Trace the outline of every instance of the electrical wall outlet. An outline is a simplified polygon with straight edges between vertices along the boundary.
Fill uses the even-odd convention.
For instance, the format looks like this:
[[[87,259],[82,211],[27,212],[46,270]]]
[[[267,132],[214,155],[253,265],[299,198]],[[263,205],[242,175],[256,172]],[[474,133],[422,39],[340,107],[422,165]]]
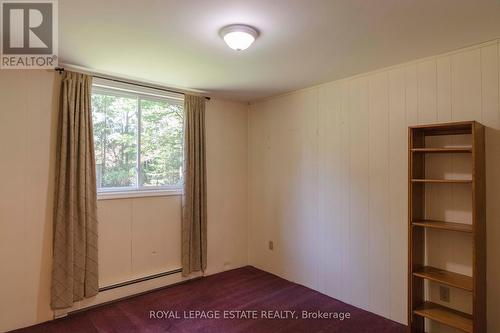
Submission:
[[[449,288],[444,286],[440,286],[439,292],[440,296],[440,300],[444,302],[450,302],[450,290]]]
[[[269,241],[269,245],[268,243],[269,250],[273,250],[274,249],[274,245],[273,241]]]

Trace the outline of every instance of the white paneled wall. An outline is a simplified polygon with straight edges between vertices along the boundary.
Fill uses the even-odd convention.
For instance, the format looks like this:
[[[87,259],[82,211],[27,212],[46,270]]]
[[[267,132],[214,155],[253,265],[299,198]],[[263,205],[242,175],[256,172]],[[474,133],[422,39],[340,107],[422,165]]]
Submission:
[[[109,200],[99,200],[98,205],[98,214],[100,219],[99,240],[100,287],[177,269],[181,267],[180,242],[181,196],[165,196]]]
[[[496,285],[500,279],[500,270],[494,259],[500,250],[499,206],[496,202],[500,188],[500,160],[499,61],[498,40],[454,52],[314,87],[254,103],[249,111],[249,210],[250,214],[249,259],[251,264],[316,289],[338,299],[402,323],[406,323],[407,269],[407,125],[474,119],[487,126],[487,180],[489,332],[498,332],[500,328],[500,288]],[[459,195],[455,188],[436,198]],[[466,246],[467,240],[457,240],[456,247]],[[268,250],[268,240],[274,240],[274,251]],[[452,292],[452,299],[460,303],[461,296]],[[458,209],[459,201],[450,210]]]
[[[52,249],[52,222],[55,164],[55,150],[58,108],[54,101],[59,101],[59,90],[53,89],[60,86],[59,76],[53,72],[38,70],[0,70],[0,153],[1,159],[0,172],[3,176],[0,194],[0,332],[7,331],[24,325],[33,324],[38,320],[49,320],[52,312],[49,304]]]

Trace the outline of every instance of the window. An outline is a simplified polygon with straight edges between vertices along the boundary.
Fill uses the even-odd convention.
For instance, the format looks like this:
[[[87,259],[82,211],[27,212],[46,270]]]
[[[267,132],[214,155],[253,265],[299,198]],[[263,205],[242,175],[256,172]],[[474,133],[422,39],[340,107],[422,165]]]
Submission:
[[[135,86],[95,79],[92,94],[92,104],[97,186],[98,192],[113,192],[180,189],[182,182],[183,136],[183,96],[178,94],[170,94],[152,89],[139,88]]]

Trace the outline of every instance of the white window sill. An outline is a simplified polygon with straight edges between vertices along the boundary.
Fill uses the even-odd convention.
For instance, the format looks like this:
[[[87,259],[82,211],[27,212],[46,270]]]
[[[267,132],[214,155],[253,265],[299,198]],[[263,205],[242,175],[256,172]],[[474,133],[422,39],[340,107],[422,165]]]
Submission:
[[[170,189],[166,190],[147,190],[125,191],[101,192],[97,192],[97,200],[103,200],[122,199],[133,198],[150,197],[173,196],[181,196],[183,191],[180,189]]]

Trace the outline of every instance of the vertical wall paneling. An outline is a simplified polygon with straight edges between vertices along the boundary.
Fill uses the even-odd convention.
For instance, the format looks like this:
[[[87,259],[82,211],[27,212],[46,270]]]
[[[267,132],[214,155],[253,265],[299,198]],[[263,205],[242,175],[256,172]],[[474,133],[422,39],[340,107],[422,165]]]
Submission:
[[[407,269],[407,126],[430,122],[445,122],[461,120],[479,120],[491,127],[487,131],[487,202],[495,202],[500,186],[495,177],[500,159],[496,148],[500,141],[499,92],[498,43],[494,42],[415,62],[306,89],[253,104],[249,113],[250,191],[250,263],[292,280],[300,281],[333,297],[399,322],[406,323]],[[463,188],[457,185],[441,190],[431,190],[428,194],[428,213],[440,218],[466,223],[470,221],[471,215]],[[470,274],[469,257],[463,255],[466,238],[457,236],[451,244],[443,242],[438,232],[431,239],[435,244],[428,250],[438,254],[435,264],[465,274]],[[488,253],[497,253],[500,233],[494,222],[500,219],[500,211],[495,204],[488,204]],[[296,136],[289,126],[298,119],[308,127],[317,122],[318,148],[307,153],[304,149],[310,146],[309,136]],[[488,325],[491,332],[500,331],[500,324],[492,310],[500,307],[499,289],[490,284],[488,288],[489,316]],[[451,170],[446,177],[457,177],[466,172],[464,156],[450,159],[442,170],[428,170],[435,173]],[[273,251],[263,250],[268,238],[267,230],[272,230],[278,243],[286,243]],[[465,311],[466,297],[457,291],[451,290],[452,305]],[[500,270],[491,267],[492,256],[489,261],[488,281],[500,280]],[[298,161],[286,154],[301,151],[316,162]],[[266,148],[266,135],[271,137],[279,135],[281,139],[273,141],[273,152]],[[277,202],[282,209],[300,217],[274,213]],[[434,325],[429,332],[445,332],[444,328]],[[432,287],[427,294],[435,299],[438,289]],[[317,196],[297,195],[296,190],[305,193],[318,192]],[[433,208],[432,201],[440,202],[441,210]],[[267,196],[276,183],[279,190]],[[315,257],[307,257],[315,253],[314,247],[321,253]],[[296,163],[302,163],[299,170],[293,171]],[[316,265],[306,264],[306,257]],[[271,169],[265,165],[280,165]],[[312,176],[317,167],[317,179]],[[461,144],[458,138],[454,144]]]
[[[248,237],[247,222],[248,188],[248,127],[247,106],[237,103],[212,99],[206,106],[207,173],[207,184],[208,226],[209,224],[207,265],[210,273],[235,268],[248,261]],[[177,233],[174,225],[170,225],[168,232],[173,234]],[[178,214],[180,221],[180,208],[179,211],[170,212],[169,215]],[[168,248],[177,247],[174,243]]]
[[[332,125],[331,120],[333,97],[329,98],[327,96],[332,96],[333,92],[329,91],[329,85],[318,88],[318,177],[324,181],[317,184],[319,193],[318,202],[318,222],[317,229],[324,234],[318,233],[319,244],[318,242],[319,259],[320,257],[322,262],[326,262],[325,257],[330,244],[325,233],[328,229],[328,225],[333,225],[334,222],[329,223],[327,222],[329,211],[327,203],[333,201],[328,187],[332,182],[333,174],[325,170],[332,167],[327,151],[332,141],[328,131],[324,130]],[[326,279],[332,279],[339,280],[335,275],[334,267],[339,267],[338,261],[340,256],[334,254],[326,265],[317,265],[318,285],[317,290],[325,294],[329,294],[327,287]]]
[[[39,75],[34,71],[26,75],[30,82],[30,86],[20,90],[26,90],[26,100],[22,103],[27,107],[22,113],[23,122],[21,130],[8,138],[20,141],[27,145],[21,148],[8,139],[2,142],[6,146],[16,150],[25,155],[26,160],[21,164],[15,166],[16,172],[12,169],[2,174],[10,176],[17,173],[23,176],[23,182],[17,184],[17,190],[26,190],[23,203],[29,207],[23,211],[24,219],[22,224],[26,233],[20,243],[19,238],[12,240],[23,245],[24,258],[20,260],[24,270],[22,279],[27,283],[23,288],[25,293],[38,296],[35,302],[28,298],[23,307],[25,311],[37,317],[44,316],[49,310],[49,305],[43,301],[50,295],[50,289],[45,286],[50,285],[50,276],[51,268],[49,255],[52,243],[50,224],[38,223],[42,220],[51,221],[52,215],[52,209],[49,199],[52,195],[53,183],[46,178],[53,179],[55,173],[52,162],[45,165],[44,161],[50,160],[55,152],[51,149],[55,140],[55,125],[51,118],[52,103],[53,92],[52,87],[56,80],[49,71]],[[47,189],[45,195],[41,197],[36,189]],[[6,157],[2,162],[12,159],[10,154],[3,154],[1,156]],[[43,235],[47,237],[38,237],[28,240],[33,235]],[[15,108],[11,111],[15,114],[21,110]],[[16,285],[14,289],[17,293],[20,288]],[[30,221],[38,221],[33,225],[29,225]],[[39,274],[32,274],[31,269],[35,270]],[[14,218],[10,223],[17,224]],[[20,130],[16,126],[13,130]],[[24,135],[24,140],[20,138]]]
[[[487,279],[488,283],[487,288],[487,314],[488,332],[500,332],[500,318],[498,310],[500,307],[498,300],[500,297],[500,285],[494,281],[500,281],[500,265],[498,265],[498,249],[497,245],[500,238],[500,206],[498,203],[498,195],[500,187],[500,124],[497,123],[497,127],[487,123],[486,134],[486,188],[487,252]],[[492,80],[492,68],[485,64],[493,64],[487,61],[483,61],[482,74],[483,72],[483,78],[488,77]],[[497,50],[497,86],[499,81],[500,73],[498,66],[500,63],[500,40],[496,42]],[[499,109],[496,117],[489,114],[485,118],[485,122],[490,122],[490,119],[498,119],[498,115]],[[497,94],[500,94],[500,84],[497,88]],[[483,106],[487,105],[492,102],[483,102]],[[489,95],[484,93],[483,98]],[[488,114],[493,109],[488,109]],[[487,70],[490,74],[485,73]]]
[[[499,106],[499,84],[498,44],[493,44],[488,46],[487,46],[480,49],[481,55],[481,80],[482,91],[481,95],[482,99],[482,123],[486,126],[496,128],[500,125]]]
[[[0,277],[2,283],[0,287],[0,331],[5,331],[51,319],[52,313],[49,305],[52,246],[52,220],[54,184],[56,118],[58,110],[54,102],[58,100],[59,91],[54,89],[58,84],[58,76],[50,71],[30,70],[0,72],[0,99],[1,103],[0,118],[0,154],[4,157],[0,166],[0,172],[5,176],[0,187]],[[22,307],[12,306],[23,303]]]
[[[452,116],[454,121],[462,121],[471,120],[482,121],[481,112],[481,53],[480,49],[474,49],[452,55],[451,59],[452,67]]]
[[[452,119],[451,90],[451,56],[442,56],[437,58],[436,62],[437,78],[437,122],[450,122]]]
[[[320,255],[324,264],[319,266],[319,290],[329,295],[340,295],[344,287],[344,282],[342,278],[342,261],[344,248],[338,249],[338,244],[343,242],[342,226],[344,225],[336,213],[341,211],[341,190],[337,185],[341,180],[341,162],[340,158],[341,148],[341,124],[340,120],[341,108],[341,90],[339,84],[332,84],[321,87],[318,92],[318,141],[318,150],[319,158],[318,175],[321,180],[318,184],[319,190],[319,236],[321,240],[319,244]],[[336,281],[336,283],[330,283],[326,281]]]
[[[341,161],[341,181],[338,185],[341,190],[341,206],[340,217],[342,225],[341,231],[344,240],[341,244],[344,255],[342,259],[342,278],[345,286],[350,286],[350,281],[352,274],[352,254],[349,250],[349,246],[352,233],[352,228],[350,223],[350,206],[351,178],[350,143],[350,90],[348,81],[341,81],[341,88],[341,153],[340,157]],[[351,300],[353,292],[351,288],[345,287],[340,297],[344,300]]]
[[[418,124],[435,123],[437,120],[437,63],[435,57],[433,59],[418,63],[417,66],[418,96]]]
[[[268,238],[264,236],[263,228],[270,224],[265,222],[269,209],[264,203],[270,202],[269,191],[265,190],[264,185],[268,177],[271,177],[270,173],[266,167],[270,162],[267,151],[270,151],[269,140],[269,136],[265,121],[264,122],[265,109],[258,109],[252,106],[249,111],[253,116],[249,118],[248,127],[249,134],[248,151],[249,162],[248,171],[249,190],[248,196],[249,200],[248,203],[250,207],[262,207],[262,209],[256,210],[248,210],[248,215],[250,220],[262,221],[262,223],[248,229],[249,235],[248,234],[249,243],[254,244],[249,252],[249,260],[260,265],[260,267],[265,267],[265,263],[258,262],[258,258],[264,257],[268,258],[267,262],[272,261],[271,254],[264,255],[264,251],[270,251],[267,247]],[[279,244],[274,245],[279,246]]]
[[[404,67],[405,77],[405,101],[407,124],[408,126],[415,125],[419,123],[418,118],[418,93],[417,64],[411,64]]]
[[[168,196],[166,197],[139,198],[132,200],[131,232],[132,260],[131,271],[134,278],[151,275],[180,268],[181,266],[181,244],[180,237],[169,237],[167,242],[166,240],[167,235],[181,235],[180,223],[181,217],[181,196]]]
[[[102,200],[98,201],[98,215],[102,223],[99,224],[99,259],[100,267],[99,286],[104,287],[117,283],[132,279],[132,203],[132,199],[127,199],[123,200]],[[108,246],[108,244],[113,244],[113,246]]]
[[[500,61],[499,42],[491,45],[481,48],[481,67],[482,89],[482,117],[483,123],[486,127],[487,192],[487,243],[488,249],[491,249],[491,244],[497,242],[500,235],[500,229],[497,222],[500,211],[492,198],[497,196],[500,183],[498,175],[498,171],[500,168],[500,132],[498,131],[500,128],[500,86],[499,82],[500,72],[499,65]],[[488,311],[487,316],[489,332],[494,332],[499,330],[500,324],[500,319],[497,310],[499,306],[494,295],[500,295],[500,289],[496,283],[490,281],[497,281],[500,274],[500,270],[494,260],[495,256],[490,253],[487,256],[488,261],[487,272],[487,281],[489,281],[487,297],[487,307]]]
[[[370,293],[370,310],[378,314],[385,314],[390,313],[390,299],[386,296],[390,294],[390,253],[389,188],[389,113],[388,72],[384,71],[369,77],[369,97],[368,101],[369,113],[369,226],[369,253],[376,258],[385,258],[381,260],[369,260],[369,265],[371,276],[369,289]],[[352,201],[351,207],[356,207],[357,203]]]
[[[407,316],[406,307],[407,282],[405,272],[399,268],[406,265],[407,240],[406,236],[407,218],[407,202],[406,198],[407,192],[407,161],[406,154],[407,138],[405,104],[404,73],[403,69],[396,69],[389,72],[389,177],[390,227],[390,287],[404,292],[398,293],[391,292],[390,305],[390,309],[391,317],[397,321],[404,322]]]
[[[312,213],[307,215],[316,219],[313,238],[317,240],[322,234],[322,229],[319,223],[319,211],[320,207],[319,203],[320,193],[318,190],[319,186],[319,115],[319,93],[317,89],[314,90],[314,102],[315,116],[310,124],[308,131],[308,136],[311,143],[311,151],[309,156],[313,163],[312,168],[313,172],[311,173],[309,182],[313,184],[307,197],[311,197],[316,203]],[[317,290],[320,284],[319,271],[320,263],[315,261],[315,275],[312,283]],[[320,247],[315,247],[310,255],[316,258],[320,257],[322,253]]]
[[[370,250],[370,244],[369,239],[371,231],[369,225],[370,218],[369,213],[369,117],[369,89],[367,77],[351,80],[349,87],[349,111],[350,133],[349,140],[350,162],[350,211],[349,226],[350,230],[349,239],[350,267],[350,289],[353,304],[363,307],[368,309],[370,302],[369,286],[366,282],[364,277],[368,275],[370,270],[369,254]],[[354,206],[351,202],[356,202],[359,204]]]

